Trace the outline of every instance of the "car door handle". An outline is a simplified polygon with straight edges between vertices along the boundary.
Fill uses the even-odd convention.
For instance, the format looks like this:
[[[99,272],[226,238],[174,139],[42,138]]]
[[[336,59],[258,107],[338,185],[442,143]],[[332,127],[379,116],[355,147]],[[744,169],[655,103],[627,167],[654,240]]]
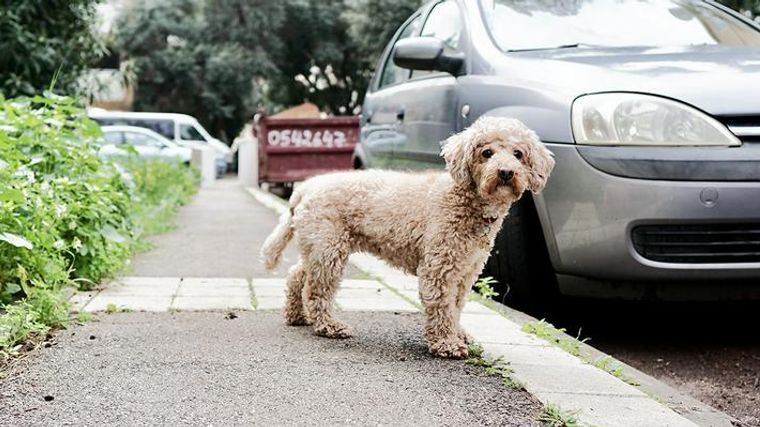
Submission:
[[[396,117],[399,122],[403,122],[405,115],[405,110],[403,109],[399,109],[396,115]]]

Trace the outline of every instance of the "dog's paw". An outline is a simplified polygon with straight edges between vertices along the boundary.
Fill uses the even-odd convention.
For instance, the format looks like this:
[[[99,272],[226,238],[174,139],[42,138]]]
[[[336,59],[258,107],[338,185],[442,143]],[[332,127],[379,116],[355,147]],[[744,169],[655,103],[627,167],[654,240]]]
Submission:
[[[469,354],[467,345],[464,340],[457,336],[456,338],[451,338],[445,339],[431,343],[429,347],[431,353],[435,356],[443,358],[460,359],[466,358]]]
[[[457,334],[458,338],[462,340],[467,344],[471,344],[475,343],[475,341],[472,336],[466,333],[463,329],[458,329]]]
[[[334,321],[334,322],[327,323],[317,326],[314,330],[315,334],[321,336],[330,338],[341,339],[350,338],[352,334],[351,328],[345,324],[341,322]]]
[[[285,320],[287,325],[292,326],[306,326],[311,325],[311,323],[305,316],[301,315],[299,316],[286,316]]]

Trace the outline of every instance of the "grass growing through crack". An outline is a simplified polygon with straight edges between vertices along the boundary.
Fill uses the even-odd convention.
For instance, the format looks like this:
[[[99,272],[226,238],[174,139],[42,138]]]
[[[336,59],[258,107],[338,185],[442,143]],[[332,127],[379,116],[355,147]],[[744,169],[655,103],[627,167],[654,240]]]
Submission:
[[[625,375],[624,370],[622,366],[614,362],[610,356],[604,356],[599,358],[593,362],[593,366],[603,370],[629,384],[635,386],[641,385],[638,381],[632,378]]]
[[[579,427],[584,425],[577,419],[577,417],[574,413],[561,410],[557,405],[550,404],[545,407],[543,412],[537,419],[541,424],[542,426],[549,427]]]
[[[542,319],[537,322],[530,322],[523,325],[522,330],[524,332],[532,334],[557,346],[569,353],[575,356],[581,356],[581,344],[587,342],[588,338],[584,339],[565,337],[566,330],[563,328],[559,329]]]
[[[470,356],[465,362],[467,365],[483,367],[487,375],[500,377],[504,385],[510,388],[518,390],[524,390],[524,386],[520,382],[513,378],[514,371],[509,366],[501,357],[494,359],[487,359],[483,357],[483,348],[477,344],[470,344],[468,348]]]

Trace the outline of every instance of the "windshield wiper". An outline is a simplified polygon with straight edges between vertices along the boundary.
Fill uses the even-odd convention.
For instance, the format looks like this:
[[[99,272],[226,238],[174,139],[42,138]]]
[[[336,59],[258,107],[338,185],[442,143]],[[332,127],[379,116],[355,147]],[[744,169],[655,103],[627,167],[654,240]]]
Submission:
[[[582,47],[601,47],[597,45],[593,45],[585,43],[575,43],[571,44],[566,44],[557,46],[549,47],[532,48],[518,49],[511,49],[507,52],[515,52],[536,51],[544,50],[565,49],[570,49]]]

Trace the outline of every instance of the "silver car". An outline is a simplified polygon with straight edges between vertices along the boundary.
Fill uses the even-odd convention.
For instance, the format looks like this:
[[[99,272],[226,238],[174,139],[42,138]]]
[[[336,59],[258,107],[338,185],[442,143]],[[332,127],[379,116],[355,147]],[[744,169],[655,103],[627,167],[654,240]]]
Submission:
[[[182,147],[153,131],[142,127],[118,125],[114,126],[102,126],[103,139],[98,153],[104,156],[122,156],[128,154],[127,147],[131,147],[140,157],[173,160],[189,163],[192,155],[192,150],[186,147]]]
[[[484,274],[494,276],[514,303],[530,304],[551,293],[604,297],[685,299],[760,296],[760,33],[760,28],[750,20],[714,2],[691,0],[471,0],[431,1],[407,20],[385,50],[367,92],[362,115],[361,143],[355,153],[354,166],[422,169],[443,167],[439,143],[483,115],[517,117],[535,130],[554,153],[558,164],[544,193],[522,198],[507,218]]]

